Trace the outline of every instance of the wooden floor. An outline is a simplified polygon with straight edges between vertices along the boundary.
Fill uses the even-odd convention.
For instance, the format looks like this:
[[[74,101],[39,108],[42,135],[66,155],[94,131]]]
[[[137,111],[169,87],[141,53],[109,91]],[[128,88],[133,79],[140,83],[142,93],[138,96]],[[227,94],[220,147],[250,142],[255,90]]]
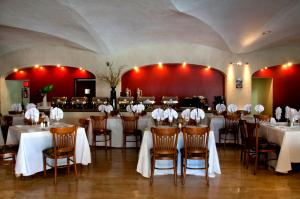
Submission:
[[[53,184],[53,173],[49,170],[46,178],[40,173],[30,177],[15,178],[12,168],[6,165],[0,166],[0,198],[62,198],[67,199],[72,198],[116,198],[120,199],[125,198],[187,198],[220,198],[224,199],[245,198],[249,198],[253,199],[260,198],[300,198],[300,171],[294,171],[287,175],[277,174],[273,171],[262,168],[258,170],[257,175],[253,176],[253,168],[246,169],[240,163],[238,149],[226,148],[227,150],[219,149],[219,155],[222,173],[214,178],[210,178],[210,184],[207,188],[204,177],[192,176],[188,176],[185,185],[181,185],[179,179],[177,187],[173,183],[173,176],[169,175],[165,176],[155,176],[153,185],[149,186],[149,180],[137,173],[136,169],[138,154],[136,150],[127,150],[125,156],[120,149],[114,149],[106,154],[104,149],[97,149],[97,155],[93,157],[93,164],[82,169],[77,181],[72,172],[69,177],[64,169],[60,170],[57,185]]]

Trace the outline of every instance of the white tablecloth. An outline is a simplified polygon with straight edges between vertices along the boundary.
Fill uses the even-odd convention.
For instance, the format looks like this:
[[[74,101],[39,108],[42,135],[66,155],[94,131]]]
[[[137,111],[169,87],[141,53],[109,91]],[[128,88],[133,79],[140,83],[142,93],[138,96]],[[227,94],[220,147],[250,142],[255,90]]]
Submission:
[[[107,121],[107,129],[110,129],[112,134],[112,147],[114,147],[118,148],[123,147],[123,130],[122,121],[120,117],[109,117]],[[138,129],[144,131],[149,124],[152,120],[153,119],[149,116],[141,116],[138,121]],[[88,139],[91,146],[92,144],[93,135],[92,130],[92,123],[90,119],[90,121],[88,131]],[[135,147],[135,143],[129,143],[131,142],[127,143],[127,147]],[[104,143],[102,142],[97,142],[97,146],[104,146]],[[103,140],[103,136],[97,136],[97,140]],[[129,136],[127,139],[131,139]],[[132,139],[135,139],[133,136]]]
[[[142,143],[140,150],[138,162],[137,167],[137,172],[146,178],[150,178],[151,159],[150,154],[150,150],[153,146],[152,135],[151,131],[145,130]],[[215,177],[215,174],[221,174],[220,166],[219,161],[218,155],[216,147],[214,135],[213,131],[210,131],[209,136],[208,146],[209,150],[209,168],[208,172],[210,177]],[[178,158],[178,168],[177,173],[181,175],[181,158],[180,149],[183,148],[183,135],[181,131],[178,138],[178,143],[177,147],[179,151]],[[167,167],[172,167],[172,161],[159,160],[155,162],[158,168]],[[200,175],[205,175],[205,170],[193,170],[187,169],[187,174]],[[188,160],[188,166],[194,165],[199,167],[199,164],[204,165],[204,161],[198,160]],[[157,175],[169,174],[173,174],[173,170],[158,170],[156,169],[154,174]]]
[[[14,115],[9,115],[13,117],[13,125],[20,125],[24,124],[24,114],[18,114]]]
[[[15,170],[15,174],[18,175],[28,176],[43,171],[43,163],[42,152],[43,150],[52,146],[52,136],[49,130],[42,130],[39,126],[21,125],[9,127],[7,140],[7,144],[19,144],[19,148],[16,161]],[[86,165],[91,163],[91,156],[90,149],[84,128],[78,128],[77,132],[76,145],[76,162]],[[63,162],[58,163],[63,165]]]
[[[275,165],[275,169],[277,172],[286,173],[291,170],[292,170],[291,163],[300,163],[300,126],[291,127],[274,125],[268,124],[262,124],[260,130],[260,132],[261,136],[265,137],[270,142],[276,143],[277,144],[281,146],[281,147],[278,159],[276,164]]]

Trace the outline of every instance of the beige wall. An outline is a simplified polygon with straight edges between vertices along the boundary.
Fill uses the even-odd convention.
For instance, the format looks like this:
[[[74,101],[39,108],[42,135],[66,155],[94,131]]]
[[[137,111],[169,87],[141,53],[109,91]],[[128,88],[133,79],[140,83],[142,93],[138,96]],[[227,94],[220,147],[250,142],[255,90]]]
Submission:
[[[142,46],[138,46],[116,54],[100,55],[90,51],[86,51],[79,49],[72,49],[56,46],[34,46],[29,49],[20,50],[4,55],[0,57],[1,75],[1,94],[0,98],[1,108],[1,112],[8,109],[8,104],[3,102],[8,99],[7,88],[5,84],[4,77],[8,74],[13,71],[13,68],[21,68],[25,66],[31,66],[37,64],[45,65],[50,64],[59,64],[71,66],[83,67],[92,72],[96,75],[107,71],[105,64],[106,61],[113,61],[114,66],[127,65],[125,71],[137,66],[147,65],[160,62],[171,63],[179,63],[185,61],[188,63],[203,65],[209,65],[222,71],[226,77],[225,87],[226,98],[228,103],[236,103],[240,108],[247,103],[251,103],[251,75],[256,71],[263,67],[281,64],[291,61],[295,63],[300,63],[300,46],[289,46],[266,49],[245,54],[235,54],[210,47],[200,45],[181,43],[162,43],[158,45],[152,44]],[[110,87],[97,79],[96,86],[97,86],[96,93],[100,96],[109,96],[110,91]],[[229,66],[229,62],[236,62],[238,61],[247,62],[251,65],[248,67],[233,67]],[[238,77],[243,78],[243,89],[235,89],[235,82]],[[120,90],[120,84],[117,89],[118,94]]]
[[[272,115],[273,95],[273,86],[272,81],[274,81],[270,78],[253,78],[252,81],[252,103],[254,106],[258,104],[262,104],[263,105],[265,109],[263,113],[266,114]]]

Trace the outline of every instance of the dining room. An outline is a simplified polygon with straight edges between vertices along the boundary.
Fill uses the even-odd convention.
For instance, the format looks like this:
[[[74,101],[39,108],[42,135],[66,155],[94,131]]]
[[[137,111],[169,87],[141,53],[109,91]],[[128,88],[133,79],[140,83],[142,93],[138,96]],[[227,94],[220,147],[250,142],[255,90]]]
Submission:
[[[93,1],[5,0],[0,2],[0,167],[1,197],[10,198],[200,198],[299,198],[300,191],[300,95],[297,91],[300,80],[300,13],[300,2],[292,0],[262,1],[257,0],[199,1],[164,0],[152,1]]]

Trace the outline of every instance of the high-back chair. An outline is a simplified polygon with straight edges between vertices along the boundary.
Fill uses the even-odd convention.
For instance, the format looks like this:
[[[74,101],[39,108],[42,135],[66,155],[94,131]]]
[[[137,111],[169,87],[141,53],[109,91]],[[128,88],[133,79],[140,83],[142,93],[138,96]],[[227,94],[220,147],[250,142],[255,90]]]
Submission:
[[[79,125],[79,126],[85,129],[86,134],[88,134],[89,122],[91,122],[87,119],[85,118],[80,118],[78,119]]]
[[[50,131],[53,137],[53,146],[50,148],[43,150],[43,158],[44,172],[44,176],[46,176],[46,166],[50,166],[50,167],[54,168],[54,181],[56,185],[57,172],[57,168],[62,167],[67,167],[68,169],[68,174],[69,176],[70,166],[71,168],[70,162],[73,162],[72,166],[74,166],[75,176],[77,177],[76,157],[76,153],[75,150],[76,144],[77,126],[74,126],[70,127],[64,127],[50,128]],[[58,165],[58,159],[66,159],[67,161],[67,165]],[[54,165],[47,162],[47,158],[53,159],[54,161]]]
[[[155,169],[159,169],[163,170],[168,169],[174,169],[174,184],[177,184],[177,158],[178,154],[177,149],[177,144],[178,138],[179,128],[175,127],[152,127],[151,129],[153,141],[153,147],[150,152],[151,156],[151,167],[150,184],[152,185],[153,181],[154,171]],[[171,168],[159,168],[155,167],[155,161],[157,160],[172,160],[173,162],[173,167]]]
[[[137,128],[138,122],[139,117],[136,115],[122,115],[121,117],[122,121],[123,131],[123,149],[125,148],[126,150],[126,143],[129,142],[136,142],[136,148],[138,148],[139,144],[140,141],[141,143],[142,135],[142,131]],[[127,140],[127,136],[134,136],[135,138],[135,140]]]
[[[234,142],[234,144],[238,144],[239,137],[238,135],[239,131],[239,127],[240,115],[238,114],[226,114],[224,117],[225,121],[225,125],[224,128],[219,129],[219,143],[221,143],[222,139],[224,143],[224,147],[225,149],[226,142],[229,140],[233,140]],[[228,138],[228,135],[231,135],[229,134],[233,135],[233,138]]]
[[[13,116],[8,115],[4,115],[3,117],[2,115],[2,121],[1,128],[4,140],[5,143],[6,140],[9,126],[12,126],[13,122]]]
[[[187,126],[182,129],[183,133],[184,143],[184,148],[181,149],[181,166],[182,184],[186,183],[185,182],[186,174],[186,169],[196,169],[205,170],[206,177],[206,181],[207,185],[209,183],[208,176],[208,156],[209,158],[208,149],[209,129],[210,128],[206,127]],[[200,160],[204,160],[205,164],[204,163],[204,167],[188,167],[187,160],[189,159]]]
[[[259,124],[261,122],[270,122],[271,116],[269,115],[255,114],[254,117],[255,123]]]
[[[245,122],[245,127],[247,139],[246,137],[247,152],[246,150],[247,156],[247,169],[248,167],[250,158],[255,158],[254,169],[254,174],[255,176],[258,165],[258,162],[259,158],[264,157],[267,166],[269,160],[275,160],[273,159],[268,158],[268,154],[272,153],[277,155],[276,160],[281,147],[276,144],[268,142],[265,138],[260,137],[259,133],[260,125],[257,123],[253,123]]]
[[[93,116],[90,116],[92,123],[93,141],[93,146],[96,147],[96,143],[99,142],[104,142],[105,146],[106,151],[107,149],[107,143],[109,140],[109,147],[111,147],[111,130],[109,129],[107,129],[107,122],[108,116],[105,114],[101,115]],[[96,139],[97,137],[98,136],[103,136],[104,138],[104,139],[100,141]]]

